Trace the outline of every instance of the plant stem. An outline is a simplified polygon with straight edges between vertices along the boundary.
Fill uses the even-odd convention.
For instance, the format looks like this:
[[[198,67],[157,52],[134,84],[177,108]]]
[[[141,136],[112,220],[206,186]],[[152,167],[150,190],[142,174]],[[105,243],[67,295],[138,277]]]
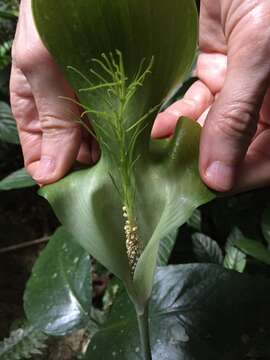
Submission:
[[[148,311],[148,305],[146,305],[145,309],[143,314],[141,314],[137,313],[137,317],[140,335],[140,339],[142,350],[143,360],[152,360],[151,350],[150,341],[149,322]]]
[[[49,241],[49,237],[48,236],[44,236],[43,238],[38,239],[26,242],[20,244],[14,245],[8,247],[2,248],[0,250],[0,254],[8,253],[13,251],[17,251],[18,250],[23,249],[36,245],[46,243]]]

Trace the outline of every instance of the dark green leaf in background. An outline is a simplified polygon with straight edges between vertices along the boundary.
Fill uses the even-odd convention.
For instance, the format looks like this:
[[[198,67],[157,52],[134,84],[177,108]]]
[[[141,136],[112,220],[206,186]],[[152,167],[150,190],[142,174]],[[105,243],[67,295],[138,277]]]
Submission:
[[[241,231],[237,228],[233,228],[233,229],[228,238],[226,243],[225,250],[224,267],[230,270],[234,270],[240,272],[241,274],[245,270],[247,262],[247,258],[246,254],[237,247],[234,242],[239,239],[241,239],[245,238],[245,237]]]
[[[71,236],[63,228],[59,228],[55,234],[51,238],[49,243],[38,259],[33,269],[32,275],[27,285],[24,297],[24,306],[27,317],[31,323],[44,332],[51,335],[63,335],[86,325],[89,321],[91,311],[92,295],[90,265],[90,257],[82,248],[73,241]]]
[[[239,249],[248,255],[268,265],[270,265],[270,250],[269,250],[261,243],[257,241],[248,239],[239,239],[234,242],[234,243]]]
[[[263,331],[269,324],[268,320],[270,295],[270,281],[262,278],[249,276],[226,270],[220,266],[209,264],[194,264],[190,265],[182,265],[159,268],[156,277],[152,296],[150,316],[151,339],[153,360],[238,360],[249,351],[255,336],[259,331]],[[85,360],[99,360],[115,359],[120,360],[141,360],[140,349],[136,320],[136,316],[126,295],[123,293],[114,304],[111,314],[108,320],[100,330],[92,339]]]
[[[201,232],[202,230],[202,218],[201,211],[198,209],[196,209],[192,214],[190,218],[188,219],[187,224],[192,228],[198,232]]]
[[[17,130],[16,123],[12,115],[11,110],[8,104],[5,103],[0,101],[0,141],[2,141],[14,144],[18,144],[19,142],[18,134]]]
[[[14,20],[18,17],[18,14],[16,12],[2,11],[0,9],[0,18]]]
[[[8,66],[5,66],[4,69],[1,70],[1,60],[0,62],[0,104],[2,100],[3,101],[8,101],[9,85],[8,87],[9,81],[10,72]],[[6,62],[6,58],[5,56],[2,60],[2,64],[3,66]]]
[[[200,262],[208,263],[212,263],[221,265],[223,262],[223,256],[222,251],[217,242],[212,239],[209,237],[201,233],[196,233],[192,235],[193,246],[194,252],[197,258]]]
[[[26,171],[24,168],[14,172],[0,181],[0,191],[5,191],[24,188],[31,187],[36,185],[36,183],[30,176]]]

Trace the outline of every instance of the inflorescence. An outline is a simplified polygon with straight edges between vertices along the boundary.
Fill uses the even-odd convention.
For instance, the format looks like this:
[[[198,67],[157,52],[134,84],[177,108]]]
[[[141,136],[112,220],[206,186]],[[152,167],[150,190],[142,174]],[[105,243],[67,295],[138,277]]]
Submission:
[[[160,106],[158,105],[154,107],[137,119],[133,124],[129,125],[128,106],[138,90],[143,84],[148,74],[150,74],[153,66],[154,58],[152,57],[150,63],[144,67],[145,59],[142,60],[133,78],[129,79],[126,75],[122,53],[116,49],[116,58],[112,52],[107,55],[103,53],[100,59],[93,59],[93,61],[101,71],[90,69],[93,80],[89,79],[76,68],[69,66],[69,69],[73,71],[78,75],[86,82],[88,86],[79,90],[80,93],[87,92],[91,93],[96,92],[101,102],[101,108],[97,109],[93,109],[89,103],[87,106],[77,103],[85,109],[78,121],[93,135],[96,137],[102,149],[111,157],[112,161],[115,165],[116,173],[109,174],[114,185],[120,195],[123,206],[123,215],[125,223],[124,228],[126,240],[126,246],[129,263],[132,276],[134,275],[135,269],[140,256],[142,252],[142,245],[135,215],[135,186],[134,167],[140,156],[136,154],[135,147],[137,140],[146,127],[148,126],[146,120],[149,115],[157,111]],[[92,118],[92,123],[95,134],[89,125],[85,123],[84,116],[89,114]],[[117,146],[110,147],[110,142],[116,142]]]

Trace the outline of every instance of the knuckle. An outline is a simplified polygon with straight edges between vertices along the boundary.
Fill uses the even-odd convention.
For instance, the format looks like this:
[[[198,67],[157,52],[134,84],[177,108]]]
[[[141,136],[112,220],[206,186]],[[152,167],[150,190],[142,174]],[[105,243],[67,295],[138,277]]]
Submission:
[[[253,137],[256,131],[257,123],[257,115],[255,114],[253,108],[255,106],[245,102],[240,103],[236,102],[219,111],[217,118],[214,125],[216,132],[234,138],[243,138],[249,139]]]
[[[54,137],[60,137],[64,135],[67,136],[76,136],[80,131],[80,126],[75,121],[69,120],[68,120],[64,117],[58,116],[54,114],[50,113],[43,113],[40,119],[41,125],[41,127],[43,132]]]
[[[37,68],[49,66],[52,62],[52,58],[50,54],[42,44],[37,43],[37,44],[33,43],[23,48],[15,46],[13,46],[12,51],[12,62],[25,73],[31,73],[37,69]]]

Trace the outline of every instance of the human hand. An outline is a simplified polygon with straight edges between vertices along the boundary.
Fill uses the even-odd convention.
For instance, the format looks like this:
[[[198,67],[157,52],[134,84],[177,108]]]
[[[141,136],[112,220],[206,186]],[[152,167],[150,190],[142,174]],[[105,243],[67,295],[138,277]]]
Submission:
[[[30,0],[21,0],[20,13],[12,53],[13,59],[10,86],[11,103],[13,114],[16,119],[26,167],[31,176],[40,184],[48,184],[56,181],[67,173],[77,158],[80,163],[90,164],[96,161],[98,157],[98,150],[96,142],[73,120],[76,115],[80,116],[80,109],[70,101],[61,100],[59,96],[74,98],[74,93],[56,64],[40,40],[33,21]]]
[[[183,99],[175,103],[157,118],[152,133],[153,137],[159,138],[171,135],[180,116],[187,116],[200,122],[203,126],[200,148],[200,158],[199,165],[201,177],[208,186],[219,191],[242,191],[270,184],[270,92],[269,88],[270,72],[270,0],[201,0],[200,27],[200,54],[197,66],[197,75],[199,79],[189,90]]]

